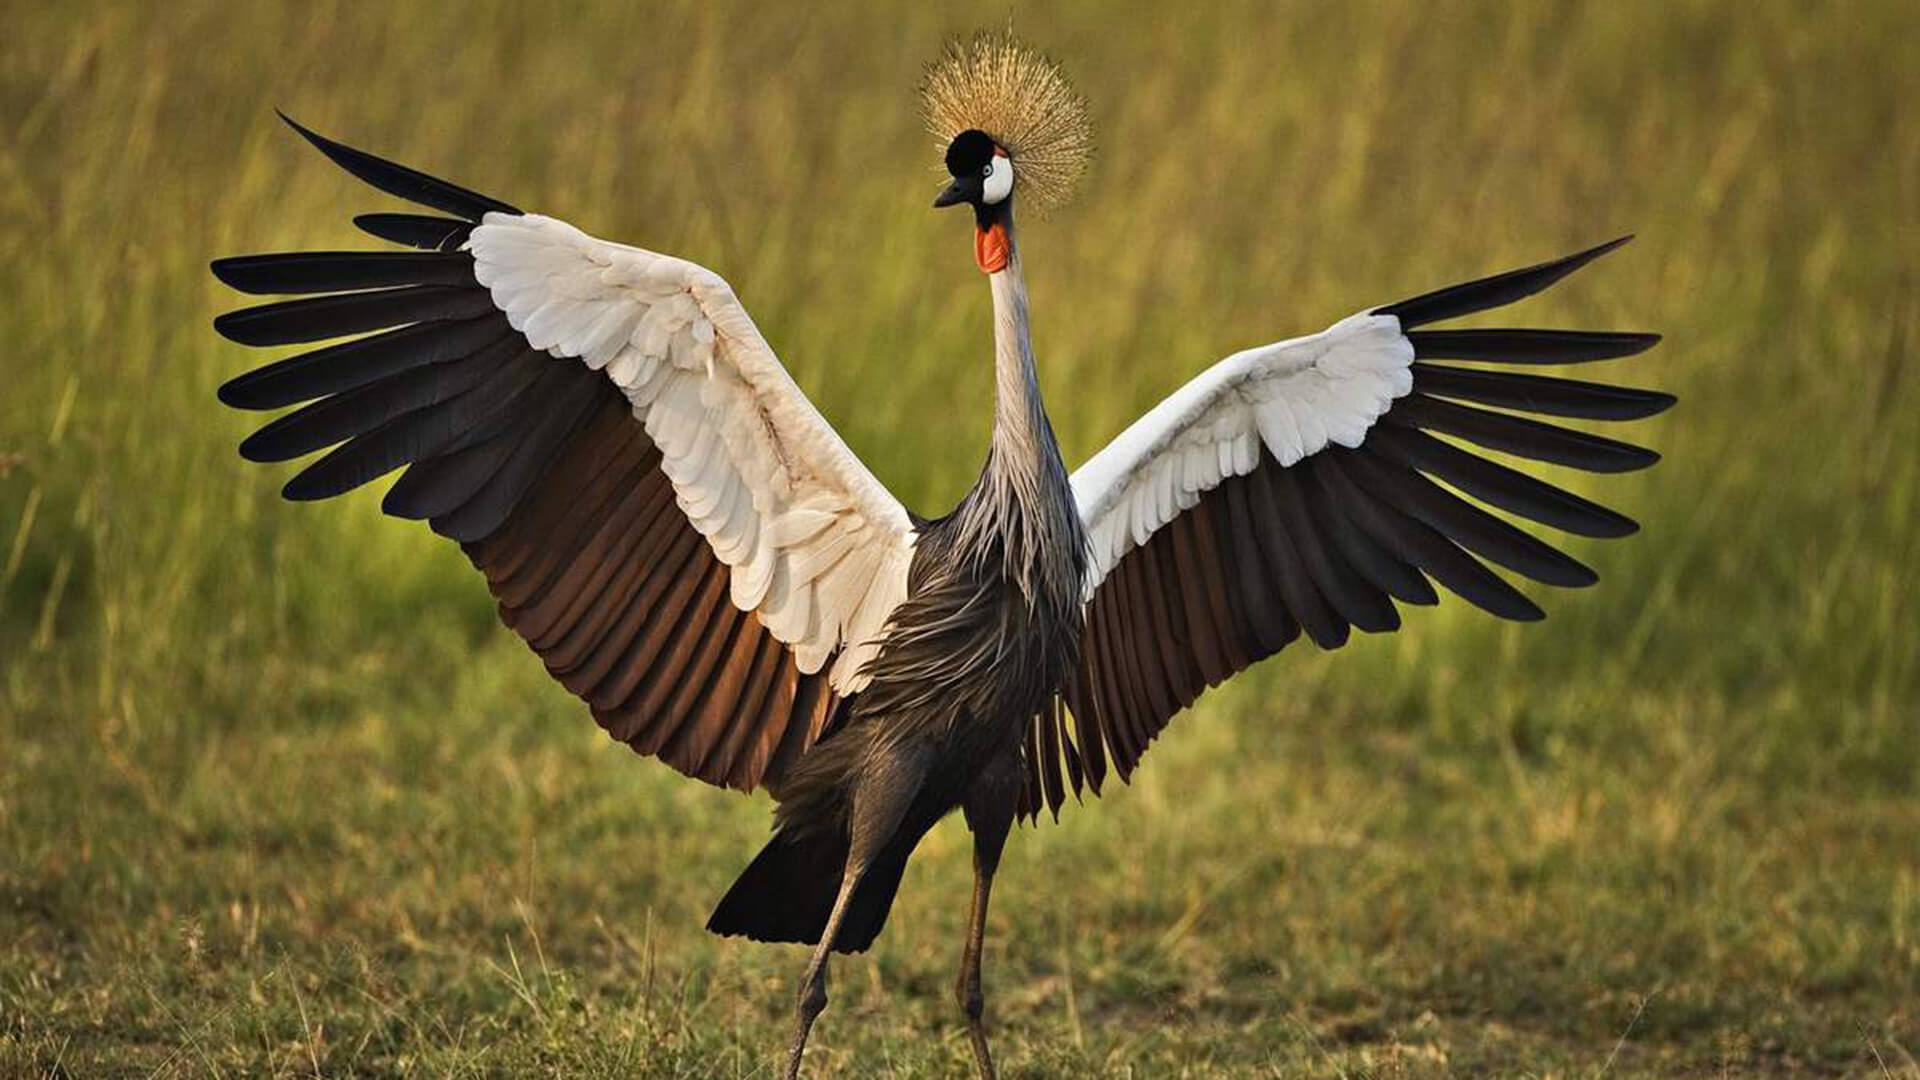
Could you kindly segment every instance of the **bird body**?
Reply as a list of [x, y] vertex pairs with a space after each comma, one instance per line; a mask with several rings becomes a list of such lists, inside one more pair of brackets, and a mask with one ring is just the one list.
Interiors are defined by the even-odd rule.
[[[1087, 543], [1063, 460], [1041, 400], [1032, 351], [1024, 282], [1016, 252], [1006, 271], [994, 277], [996, 416], [988, 457], [977, 481], [950, 514], [919, 526], [904, 600], [891, 616], [884, 645], [864, 669], [865, 687], [844, 705], [844, 718], [778, 789], [777, 834], [716, 909], [708, 929], [762, 940], [819, 942], [844, 868], [851, 837], [862, 833], [858, 813], [883, 820], [898, 812], [901, 824], [885, 829], [887, 855], [855, 896], [854, 914], [832, 941], [840, 951], [862, 951], [877, 935], [907, 856], [931, 825], [962, 804], [984, 774], [1019, 776], [1027, 729], [1061, 689], [1078, 661]], [[855, 796], [863, 782], [882, 786], [861, 803]], [[1006, 792], [1006, 824], [1011, 824], [1014, 792]]]
[[768, 790], [777, 803], [774, 835], [719, 902], [707, 926], [716, 933], [813, 944], [786, 1069], [794, 1077], [825, 996], [830, 953], [865, 950], [883, 927], [909, 857], [928, 829], [957, 807], [974, 837], [975, 886], [957, 990], [980, 1074], [994, 1075], [984, 1030], [981, 964], [990, 887], [1011, 825], [1130, 776], [1151, 740], [1202, 692], [1304, 636], [1323, 649], [1400, 625], [1399, 606], [1437, 603], [1435, 584], [1500, 618], [1536, 620], [1542, 611], [1481, 559], [1551, 586], [1591, 585], [1593, 571], [1479, 504], [1579, 536], [1622, 537], [1638, 527], [1627, 517], [1466, 448], [1608, 473], [1649, 466], [1653, 452], [1515, 414], [1623, 421], [1655, 414], [1674, 402], [1667, 394], [1506, 370], [1513, 365], [1604, 362], [1649, 348], [1654, 334], [1425, 327], [1529, 297], [1626, 241], [1361, 311], [1318, 333], [1238, 352], [1207, 368], [1069, 475], [1040, 396], [1014, 202], [1062, 197], [1085, 172], [1085, 108], [1050, 63], [1003, 37], [958, 48], [928, 75], [924, 98], [953, 180], [934, 202], [973, 210], [975, 263], [990, 282], [996, 415], [980, 478], [950, 514], [930, 520], [909, 513], [853, 454], [795, 384], [724, 279], [688, 260], [614, 243], [292, 126], [333, 161], [379, 189], [448, 215], [371, 213], [355, 224], [412, 252], [306, 252], [217, 259], [214, 274], [241, 291], [299, 296], [222, 315], [214, 326], [233, 341], [265, 346], [365, 335], [266, 365], [222, 386], [222, 401], [249, 410], [300, 404], [241, 443], [248, 459], [279, 462], [331, 447], [285, 485], [288, 499], [326, 499], [404, 467], [382, 507], [458, 541], [498, 599], [500, 615], [616, 740], [714, 786]]

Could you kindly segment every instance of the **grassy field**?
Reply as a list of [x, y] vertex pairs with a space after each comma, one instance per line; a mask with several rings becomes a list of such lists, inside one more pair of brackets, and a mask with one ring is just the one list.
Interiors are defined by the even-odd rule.
[[[1920, 1075], [1920, 399], [1910, 353], [1920, 334], [1920, 77], [1911, 4], [1662, 4], [1216, 5], [1126, 18], [1084, 2], [1018, 13], [1018, 30], [1061, 57], [1092, 101], [1103, 144], [1088, 197], [1025, 232], [1045, 387], [1072, 462], [1225, 351], [1314, 329], [1358, 308], [1638, 230], [1640, 241], [1510, 316], [1521, 322], [1664, 331], [1667, 344], [1613, 373], [1680, 394], [1682, 406], [1632, 433], [1668, 456], [1650, 473], [1574, 482], [1645, 523], [1630, 541], [1571, 545], [1604, 579], [1593, 591], [1545, 596], [1546, 624], [1504, 627], [1453, 602], [1331, 656], [1297, 645], [1178, 720], [1131, 787], [1015, 835], [994, 907], [986, 977], [1006, 1077]], [[244, 467], [232, 450], [249, 421], [215, 405], [213, 388], [256, 360], [213, 336], [208, 319], [235, 302], [204, 270], [218, 253], [358, 245], [349, 214], [392, 207], [289, 136], [271, 110], [605, 235], [693, 257], [729, 276], [808, 393], [909, 506], [943, 511], [978, 468], [990, 400], [988, 303], [961, 222], [928, 211], [938, 160], [913, 115], [918, 66], [977, 16], [937, 3], [863, 12], [796, 5], [604, 2], [556, 15], [530, 5], [102, 4], [0, 3], [0, 624], [0, 1076], [770, 1076], [804, 952], [708, 938], [704, 914], [766, 834], [768, 803], [703, 788], [610, 743], [506, 630], [455, 548], [377, 513], [377, 490], [319, 507], [278, 502], [286, 471]], [[813, 1076], [960, 1076], [970, 1061], [949, 992], [965, 915], [967, 838], [956, 821], [929, 836], [878, 949], [840, 965], [810, 1061]]]

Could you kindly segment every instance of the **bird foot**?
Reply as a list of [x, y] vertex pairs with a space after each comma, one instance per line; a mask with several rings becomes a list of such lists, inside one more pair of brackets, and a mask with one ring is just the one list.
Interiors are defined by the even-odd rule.
[[984, 1024], [979, 1018], [969, 1020], [969, 1033], [980, 1080], [996, 1080], [997, 1075], [987, 1041]]
[[787, 1066], [784, 1074], [785, 1080], [798, 1080], [804, 1052], [813, 1024], [828, 1002], [826, 969], [822, 967], [816, 972], [810, 972], [801, 992], [796, 1010], [796, 1028], [791, 1045]]
[[987, 1042], [984, 1021], [984, 997], [977, 972], [970, 967], [955, 984], [955, 997], [966, 1020], [980, 1080], [995, 1080], [996, 1072]]

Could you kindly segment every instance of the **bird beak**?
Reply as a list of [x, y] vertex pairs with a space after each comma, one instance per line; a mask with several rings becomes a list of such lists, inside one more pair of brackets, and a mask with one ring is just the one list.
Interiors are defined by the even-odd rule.
[[[932, 204], [935, 209], [973, 201], [977, 196], [976, 192], [970, 190], [968, 180], [956, 179], [938, 194]], [[979, 185], [976, 180], [971, 186], [976, 189]]]

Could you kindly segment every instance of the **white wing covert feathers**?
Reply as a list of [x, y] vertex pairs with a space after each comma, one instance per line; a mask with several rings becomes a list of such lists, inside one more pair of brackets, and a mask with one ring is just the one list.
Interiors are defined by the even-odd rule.
[[325, 294], [243, 309], [215, 320], [221, 334], [248, 345], [281, 345], [377, 332], [267, 365], [221, 387], [223, 402], [256, 410], [308, 403], [268, 424], [241, 445], [248, 459], [279, 462], [332, 446], [286, 484], [287, 498], [328, 498], [404, 467], [381, 505], [459, 541], [500, 601], [500, 614], [613, 736], [707, 782], [743, 789], [778, 784], [859, 687], [891, 612], [903, 600], [914, 541], [913, 521], [806, 400], [722, 278], [686, 260], [615, 244], [292, 126], [341, 167], [382, 190], [452, 215], [372, 214], [354, 219], [362, 230], [420, 251], [318, 252], [249, 256], [215, 261], [214, 274], [245, 293]]

